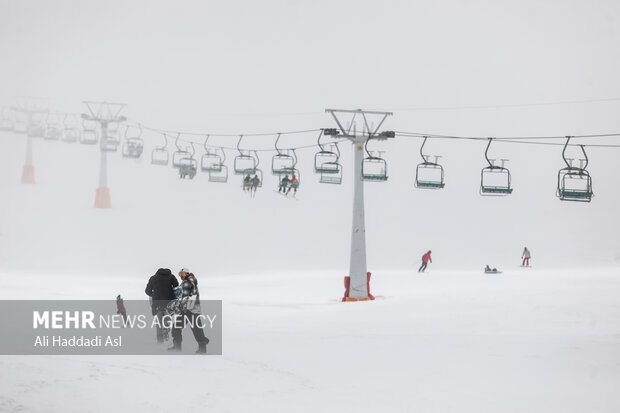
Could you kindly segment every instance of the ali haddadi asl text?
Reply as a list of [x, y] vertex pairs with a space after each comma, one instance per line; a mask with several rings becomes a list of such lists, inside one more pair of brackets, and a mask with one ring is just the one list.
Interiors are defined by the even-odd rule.
[[122, 347], [122, 336], [117, 337], [107, 336], [104, 340], [102, 336], [96, 336], [88, 338], [84, 336], [74, 336], [69, 337], [55, 336], [38, 336], [35, 338], [34, 347]]

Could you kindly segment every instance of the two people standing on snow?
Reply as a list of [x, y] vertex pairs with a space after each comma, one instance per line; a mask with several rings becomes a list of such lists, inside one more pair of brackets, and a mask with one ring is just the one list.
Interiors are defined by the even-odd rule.
[[419, 269], [418, 272], [424, 272], [425, 268], [426, 269], [429, 262], [432, 263], [431, 255], [431, 251], [429, 249], [429, 251], [425, 253], [422, 257], [422, 264]]
[[180, 298], [175, 298], [174, 288], [179, 286], [178, 281], [169, 269], [159, 268], [155, 275], [151, 276], [146, 286], [145, 293], [152, 298], [152, 315], [158, 319], [158, 324], [156, 334], [158, 344], [164, 342], [164, 328], [162, 328], [164, 315], [170, 307], [170, 303], [179, 304], [174, 306], [178, 311], [176, 315], [180, 315], [182, 319], [179, 326], [175, 323], [172, 329], [173, 345], [171, 349], [181, 351], [182, 335], [182, 329], [188, 319], [192, 325], [192, 331], [199, 346], [196, 353], [206, 353], [206, 347], [208, 340], [205, 336], [203, 331], [196, 319], [200, 312], [200, 304], [196, 278], [189, 270], [183, 269], [179, 272], [182, 282], [181, 286], [182, 294]]
[[531, 254], [527, 247], [524, 247], [524, 248], [521, 259], [522, 258], [523, 259], [521, 267], [522, 266], [530, 266], [529, 261], [531, 257]]

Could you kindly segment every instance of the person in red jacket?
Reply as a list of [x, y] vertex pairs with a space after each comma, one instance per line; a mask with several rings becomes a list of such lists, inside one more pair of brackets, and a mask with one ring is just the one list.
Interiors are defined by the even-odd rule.
[[430, 250], [422, 256], [422, 264], [418, 271], [419, 272], [424, 272], [424, 271], [427, 267], [428, 262], [432, 263], [431, 255], [431, 251]]

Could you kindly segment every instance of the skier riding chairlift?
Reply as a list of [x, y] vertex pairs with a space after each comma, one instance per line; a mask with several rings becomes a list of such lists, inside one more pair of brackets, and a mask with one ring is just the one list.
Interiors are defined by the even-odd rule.
[[293, 174], [289, 184], [288, 189], [286, 192], [286, 194], [287, 196], [291, 189], [294, 189], [294, 196], [296, 195], [298, 187], [299, 187], [299, 181], [296, 176], [297, 175]]

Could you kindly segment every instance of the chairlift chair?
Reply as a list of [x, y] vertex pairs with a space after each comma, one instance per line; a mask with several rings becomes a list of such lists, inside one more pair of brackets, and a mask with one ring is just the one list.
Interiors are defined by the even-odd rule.
[[122, 149], [122, 156], [125, 158], [131, 158], [136, 159], [140, 158], [143, 152], [144, 146], [143, 140], [139, 138], [127, 138], [123, 144]]
[[240, 148], [240, 143], [244, 135], [241, 135], [237, 145], [237, 149], [239, 154], [234, 158], [234, 174], [246, 176], [248, 173], [253, 174], [256, 169], [257, 165], [257, 159], [251, 155], [249, 150], [246, 154]]
[[13, 130], [14, 133], [21, 134], [26, 134], [27, 132], [27, 125], [26, 121], [18, 119], [16, 119], [14, 123]]
[[128, 133], [130, 126], [126, 126], [125, 133], [125, 140], [122, 146], [122, 156], [125, 158], [131, 158], [135, 159], [140, 158], [143, 152], [144, 146], [144, 142], [141, 137], [142, 133], [142, 128], [140, 124], [138, 126], [138, 134], [134, 136], [129, 136]]
[[[320, 174], [325, 173], [329, 174], [332, 173], [336, 174], [339, 170], [338, 161], [340, 156], [340, 152], [337, 143], [327, 144], [328, 148], [333, 148], [333, 150], [326, 149], [324, 145], [321, 142], [321, 138], [326, 130], [322, 129], [319, 135], [317, 142], [320, 149], [315, 155], [314, 160], [314, 172]], [[327, 131], [332, 132], [335, 136], [337, 133], [336, 129], [328, 129]]]
[[89, 123], [86, 119], [83, 119], [83, 129], [79, 137], [79, 143], [87, 145], [92, 145], [97, 144], [99, 140], [98, 136], [98, 132], [93, 121]]
[[253, 168], [255, 169], [249, 169], [245, 171], [247, 173], [242, 174], [242, 186], [244, 186], [245, 178], [247, 176], [249, 176], [251, 180], [255, 175], [256, 175], [259, 179], [257, 187], [261, 188], [263, 185], [263, 172], [262, 170], [258, 168]]
[[493, 138], [489, 138], [489, 142], [485, 151], [485, 157], [489, 165], [481, 170], [481, 178], [480, 195], [488, 195], [503, 196], [511, 194], [513, 190], [511, 186], [511, 175], [509, 170], [504, 166], [508, 159], [501, 159], [501, 166], [495, 165], [495, 159], [488, 159], [488, 151]]
[[51, 140], [55, 141], [60, 139], [62, 134], [62, 130], [60, 126], [60, 123], [58, 119], [58, 115], [53, 114], [49, 115], [49, 113], [46, 120], [45, 130], [45, 134], [44, 139], [47, 140]]
[[369, 156], [364, 159], [362, 165], [362, 179], [368, 181], [379, 182], [383, 182], [388, 180], [387, 172], [387, 163], [384, 158], [379, 157], [369, 154]]
[[315, 155], [314, 160], [314, 172], [320, 174], [319, 183], [336, 184], [342, 184], [342, 168], [339, 162], [340, 154], [338, 143], [332, 143], [324, 146], [321, 142], [321, 138], [323, 134], [330, 136], [336, 136], [339, 132], [335, 129], [321, 130], [317, 142], [320, 149]]
[[80, 132], [78, 128], [74, 127], [65, 127], [62, 132], [61, 141], [67, 143], [73, 143], [77, 142], [80, 138]]
[[301, 178], [299, 170], [295, 168], [291, 168], [293, 169], [289, 169], [286, 173], [278, 175], [279, 185], [279, 187], [282, 183], [283, 178], [288, 175], [289, 181], [294, 176], [295, 176], [298, 182], [297, 183], [297, 187], [298, 189], [301, 183]]
[[118, 150], [118, 146], [120, 145], [120, 141], [118, 137], [112, 136], [103, 136], [100, 141], [100, 149], [105, 152], [117, 152]]
[[222, 157], [218, 154], [216, 150], [212, 152], [207, 145], [209, 137], [208, 135], [205, 140], [203, 145], [205, 149], [205, 154], [202, 155], [201, 160], [201, 171], [206, 172], [220, 172], [222, 165]]
[[416, 188], [427, 189], [440, 189], [445, 186], [444, 179], [444, 168], [438, 163], [438, 159], [442, 156], [435, 155], [435, 162], [431, 162], [427, 159], [431, 156], [422, 154], [427, 138], [425, 135], [423, 143], [420, 149], [420, 154], [423, 160], [423, 162], [417, 165], [416, 170], [415, 182], [414, 184]]
[[338, 164], [339, 155], [331, 151], [321, 150], [315, 154], [314, 163], [314, 168], [315, 172], [320, 174], [323, 173], [329, 174], [332, 173], [338, 173], [339, 169], [337, 166]]
[[45, 132], [45, 136], [44, 139], [47, 140], [51, 140], [56, 141], [60, 139], [62, 135], [62, 131], [60, 127], [57, 125], [47, 125]]
[[342, 166], [337, 162], [324, 162], [320, 174], [320, 178], [319, 182], [329, 184], [342, 184]]
[[42, 122], [32, 119], [29, 126], [27, 131], [28, 137], [35, 138], [44, 138], [46, 130], [45, 126]]
[[180, 165], [178, 169], [179, 169], [179, 175], [181, 179], [188, 177], [192, 180], [195, 176], [197, 171], [197, 162], [194, 158], [195, 150], [193, 142], [191, 142], [192, 151], [188, 157], [182, 158], [179, 161]]
[[[252, 167], [249, 168], [243, 171], [240, 175], [242, 175], [242, 185], [245, 189], [245, 177], [249, 175], [251, 179], [256, 175], [259, 179], [257, 187], [263, 187], [263, 171], [258, 168], [260, 161], [258, 154], [256, 150], [253, 151], [248, 151], [250, 157], [254, 158], [253, 159]], [[238, 157], [236, 157], [235, 160], [236, 162]], [[253, 153], [253, 155], [250, 154]], [[237, 166], [234, 167], [237, 168]]]
[[209, 170], [209, 179], [208, 177], [209, 182], [226, 183], [228, 179], [228, 168], [224, 163], [226, 158], [224, 149], [221, 147], [221, 153], [222, 155], [220, 163], [217, 167]]
[[216, 171], [217, 170], [210, 170], [209, 173], [208, 178], [209, 182], [222, 183], [226, 183], [228, 179], [228, 169], [226, 165], [222, 164], [220, 169]]
[[[101, 150], [107, 152], [117, 152], [118, 148], [121, 144], [119, 133], [119, 124], [115, 122], [109, 124], [106, 130], [106, 135], [101, 137]], [[116, 125], [113, 128], [112, 125]]]
[[160, 147], [156, 147], [152, 150], [151, 155], [151, 164], [156, 165], [167, 166], [169, 162], [169, 152], [167, 149], [168, 142], [167, 137], [165, 133], [163, 133], [164, 145]]
[[562, 152], [562, 156], [567, 166], [559, 170], [558, 175], [558, 185], [556, 194], [560, 200], [568, 201], [589, 202], [594, 195], [592, 189], [592, 179], [589, 173], [586, 169], [589, 161], [583, 145], [579, 145], [585, 158], [579, 160], [580, 166], [575, 168], [572, 164], [573, 160], [565, 157], [565, 151], [571, 138], [569, 136]]
[[76, 122], [74, 123], [68, 122], [70, 115], [65, 113], [63, 120], [63, 126], [61, 134], [61, 141], [67, 143], [73, 143], [77, 142], [80, 136], [80, 132]]
[[28, 124], [25, 114], [21, 112], [16, 112], [13, 124], [13, 132], [19, 134], [27, 134]]
[[277, 154], [272, 157], [272, 173], [275, 175], [281, 175], [290, 174], [296, 162], [293, 156], [287, 153], [282, 152]]
[[370, 140], [375, 138], [369, 135], [364, 147], [367, 154], [367, 157], [362, 160], [362, 179], [367, 181], [376, 182], [384, 182], [388, 180], [387, 171], [387, 161], [381, 157], [382, 152], [378, 152], [380, 156], [375, 156], [374, 153], [368, 151], [367, 147]]
[[275, 142], [275, 148], [277, 152], [272, 158], [272, 174], [277, 175], [281, 175], [290, 174], [294, 168], [297, 162], [296, 155], [294, 150], [281, 150], [278, 146], [278, 142], [281, 136], [279, 132], [277, 138]]
[[2, 111], [2, 115], [0, 119], [0, 131], [13, 131], [14, 129], [14, 121], [10, 111], [6, 109]]
[[193, 158], [182, 158], [180, 161], [181, 165], [179, 168], [179, 175], [181, 179], [188, 177], [192, 179], [195, 177], [197, 169], [197, 161]]
[[172, 159], [172, 163], [173, 167], [178, 168], [184, 165], [183, 161], [184, 159], [192, 157], [193, 154], [190, 154], [189, 150], [183, 148], [179, 145], [180, 133], [178, 133], [175, 141], [175, 145], [177, 149], [173, 154]]

